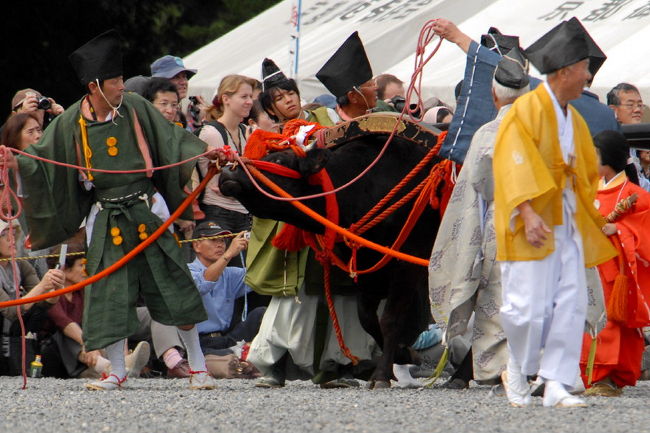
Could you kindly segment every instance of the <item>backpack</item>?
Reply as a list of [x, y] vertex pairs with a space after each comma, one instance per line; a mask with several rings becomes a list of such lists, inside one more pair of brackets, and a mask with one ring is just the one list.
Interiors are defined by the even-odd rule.
[[[228, 132], [223, 124], [217, 121], [212, 121], [205, 123], [194, 131], [194, 134], [198, 137], [200, 133], [204, 126], [208, 125], [213, 127], [221, 134], [223, 141], [224, 145], [228, 145], [228, 137], [229, 133]], [[246, 127], [242, 122], [238, 126], [243, 136], [247, 135], [246, 134]], [[241, 155], [243, 154], [242, 149], [234, 149]]]
[[[205, 123], [193, 131], [194, 135], [198, 137], [200, 136], [200, 133], [204, 126], [209, 125], [215, 128], [220, 134], [222, 138], [224, 145], [228, 145], [228, 132], [223, 124], [217, 121], [211, 121]], [[198, 204], [199, 202], [199, 206], [203, 211], [203, 206], [202, 206], [205, 193], [204, 189], [197, 198]], [[246, 134], [246, 127], [242, 122], [238, 126], [243, 136], [247, 135]], [[202, 182], [204, 177], [200, 170], [198, 168], [198, 163], [196, 169], [198, 176], [199, 182]], [[242, 155], [241, 149], [236, 149], [239, 154]]]

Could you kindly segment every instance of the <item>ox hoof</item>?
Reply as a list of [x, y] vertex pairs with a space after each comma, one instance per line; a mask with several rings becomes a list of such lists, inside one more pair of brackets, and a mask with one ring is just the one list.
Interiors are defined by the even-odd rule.
[[381, 389], [386, 389], [391, 387], [390, 381], [376, 380], [372, 380], [368, 382], [368, 389], [374, 390]]

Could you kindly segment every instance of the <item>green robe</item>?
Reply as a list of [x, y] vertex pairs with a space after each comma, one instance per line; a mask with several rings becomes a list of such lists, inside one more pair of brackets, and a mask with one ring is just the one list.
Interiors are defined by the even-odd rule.
[[[137, 228], [142, 225], [148, 236], [162, 224], [161, 219], [150, 211], [156, 191], [161, 194], [170, 210], [176, 209], [185, 198], [183, 187], [189, 180], [194, 163], [153, 172], [122, 174], [93, 172], [93, 186], [89, 191], [83, 181], [87, 173], [20, 156], [18, 162], [25, 195], [25, 210], [33, 248], [44, 248], [61, 242], [73, 235], [96, 202], [101, 203], [93, 228], [87, 256], [88, 275], [94, 275], [112, 264], [141, 242]], [[188, 325], [207, 319], [200, 297], [183, 259], [181, 250], [170, 232], [166, 231], [160, 238], [118, 271], [86, 288], [83, 326], [86, 350], [99, 349], [132, 334], [138, 325], [135, 309], [138, 294], [142, 296], [154, 319], [167, 325]], [[114, 121], [94, 122], [86, 119], [89, 146], [92, 152], [91, 163], [92, 168], [128, 170], [146, 168], [145, 155], [149, 157], [153, 167], [174, 163], [204, 152], [205, 144], [193, 135], [169, 122], [148, 102], [136, 94], [124, 94], [123, 102]], [[26, 152], [49, 159], [84, 166], [80, 124], [79, 126], [81, 100], [61, 115], [48, 127], [39, 143], [29, 148]], [[109, 156], [107, 140], [110, 136], [116, 139], [117, 155]], [[118, 228], [123, 241], [118, 245], [114, 243], [111, 228]], [[144, 138], [144, 148], [140, 148], [135, 131], [141, 131]], [[191, 207], [180, 217], [192, 220]]]

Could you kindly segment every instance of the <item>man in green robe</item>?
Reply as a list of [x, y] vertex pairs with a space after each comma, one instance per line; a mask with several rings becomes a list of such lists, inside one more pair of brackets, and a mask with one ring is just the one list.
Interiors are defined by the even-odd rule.
[[[120, 40], [116, 32], [111, 30], [93, 39], [71, 54], [70, 60], [87, 94], [53, 122], [38, 143], [27, 150], [29, 154], [88, 168], [79, 171], [23, 156], [17, 158], [25, 198], [24, 203], [33, 247], [38, 249], [54, 245], [73, 235], [86, 217], [88, 252], [87, 272], [92, 276], [110, 266], [154, 232], [169, 216], [169, 209], [176, 209], [185, 197], [183, 187], [189, 180], [192, 168], [190, 163], [158, 171], [152, 168], [181, 161], [205, 152], [205, 144], [191, 134], [165, 120], [152, 105], [136, 94], [124, 93]], [[153, 319], [164, 324], [178, 326], [180, 335], [186, 347], [191, 370], [190, 389], [213, 389], [215, 384], [207, 370], [194, 324], [207, 318], [201, 299], [182, 257], [181, 251], [171, 232], [166, 231], [155, 242], [120, 269], [86, 288], [83, 326], [86, 351], [105, 348], [112, 365], [112, 374], [106, 379], [86, 384], [87, 389], [114, 390], [126, 380], [124, 352], [127, 337], [137, 330], [136, 300], [141, 295]], [[142, 170], [136, 173], [102, 173], [89, 169]], [[182, 217], [192, 219], [190, 208]]]

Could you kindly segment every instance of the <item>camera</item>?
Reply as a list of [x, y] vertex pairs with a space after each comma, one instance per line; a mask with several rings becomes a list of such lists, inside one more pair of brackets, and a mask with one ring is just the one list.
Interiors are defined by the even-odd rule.
[[189, 99], [190, 103], [188, 107], [188, 110], [191, 116], [192, 120], [195, 125], [199, 125], [201, 124], [199, 102], [196, 96], [191, 96], [187, 99]]
[[38, 102], [37, 108], [39, 109], [46, 110], [50, 109], [52, 105], [50, 100], [46, 97], [44, 96], [40, 96], [42, 97], [37, 98]]
[[244, 231], [244, 239], [248, 241], [249, 239], [250, 241], [250, 231], [246, 231], [245, 233]]
[[[396, 111], [401, 113], [404, 108], [406, 102], [404, 97], [397, 95], [390, 99], [390, 102], [396, 110]], [[413, 110], [417, 111], [412, 114], [416, 117], [420, 116], [419, 110], [415, 110], [419, 107], [416, 105], [418, 104], [410, 104], [410, 109]]]

